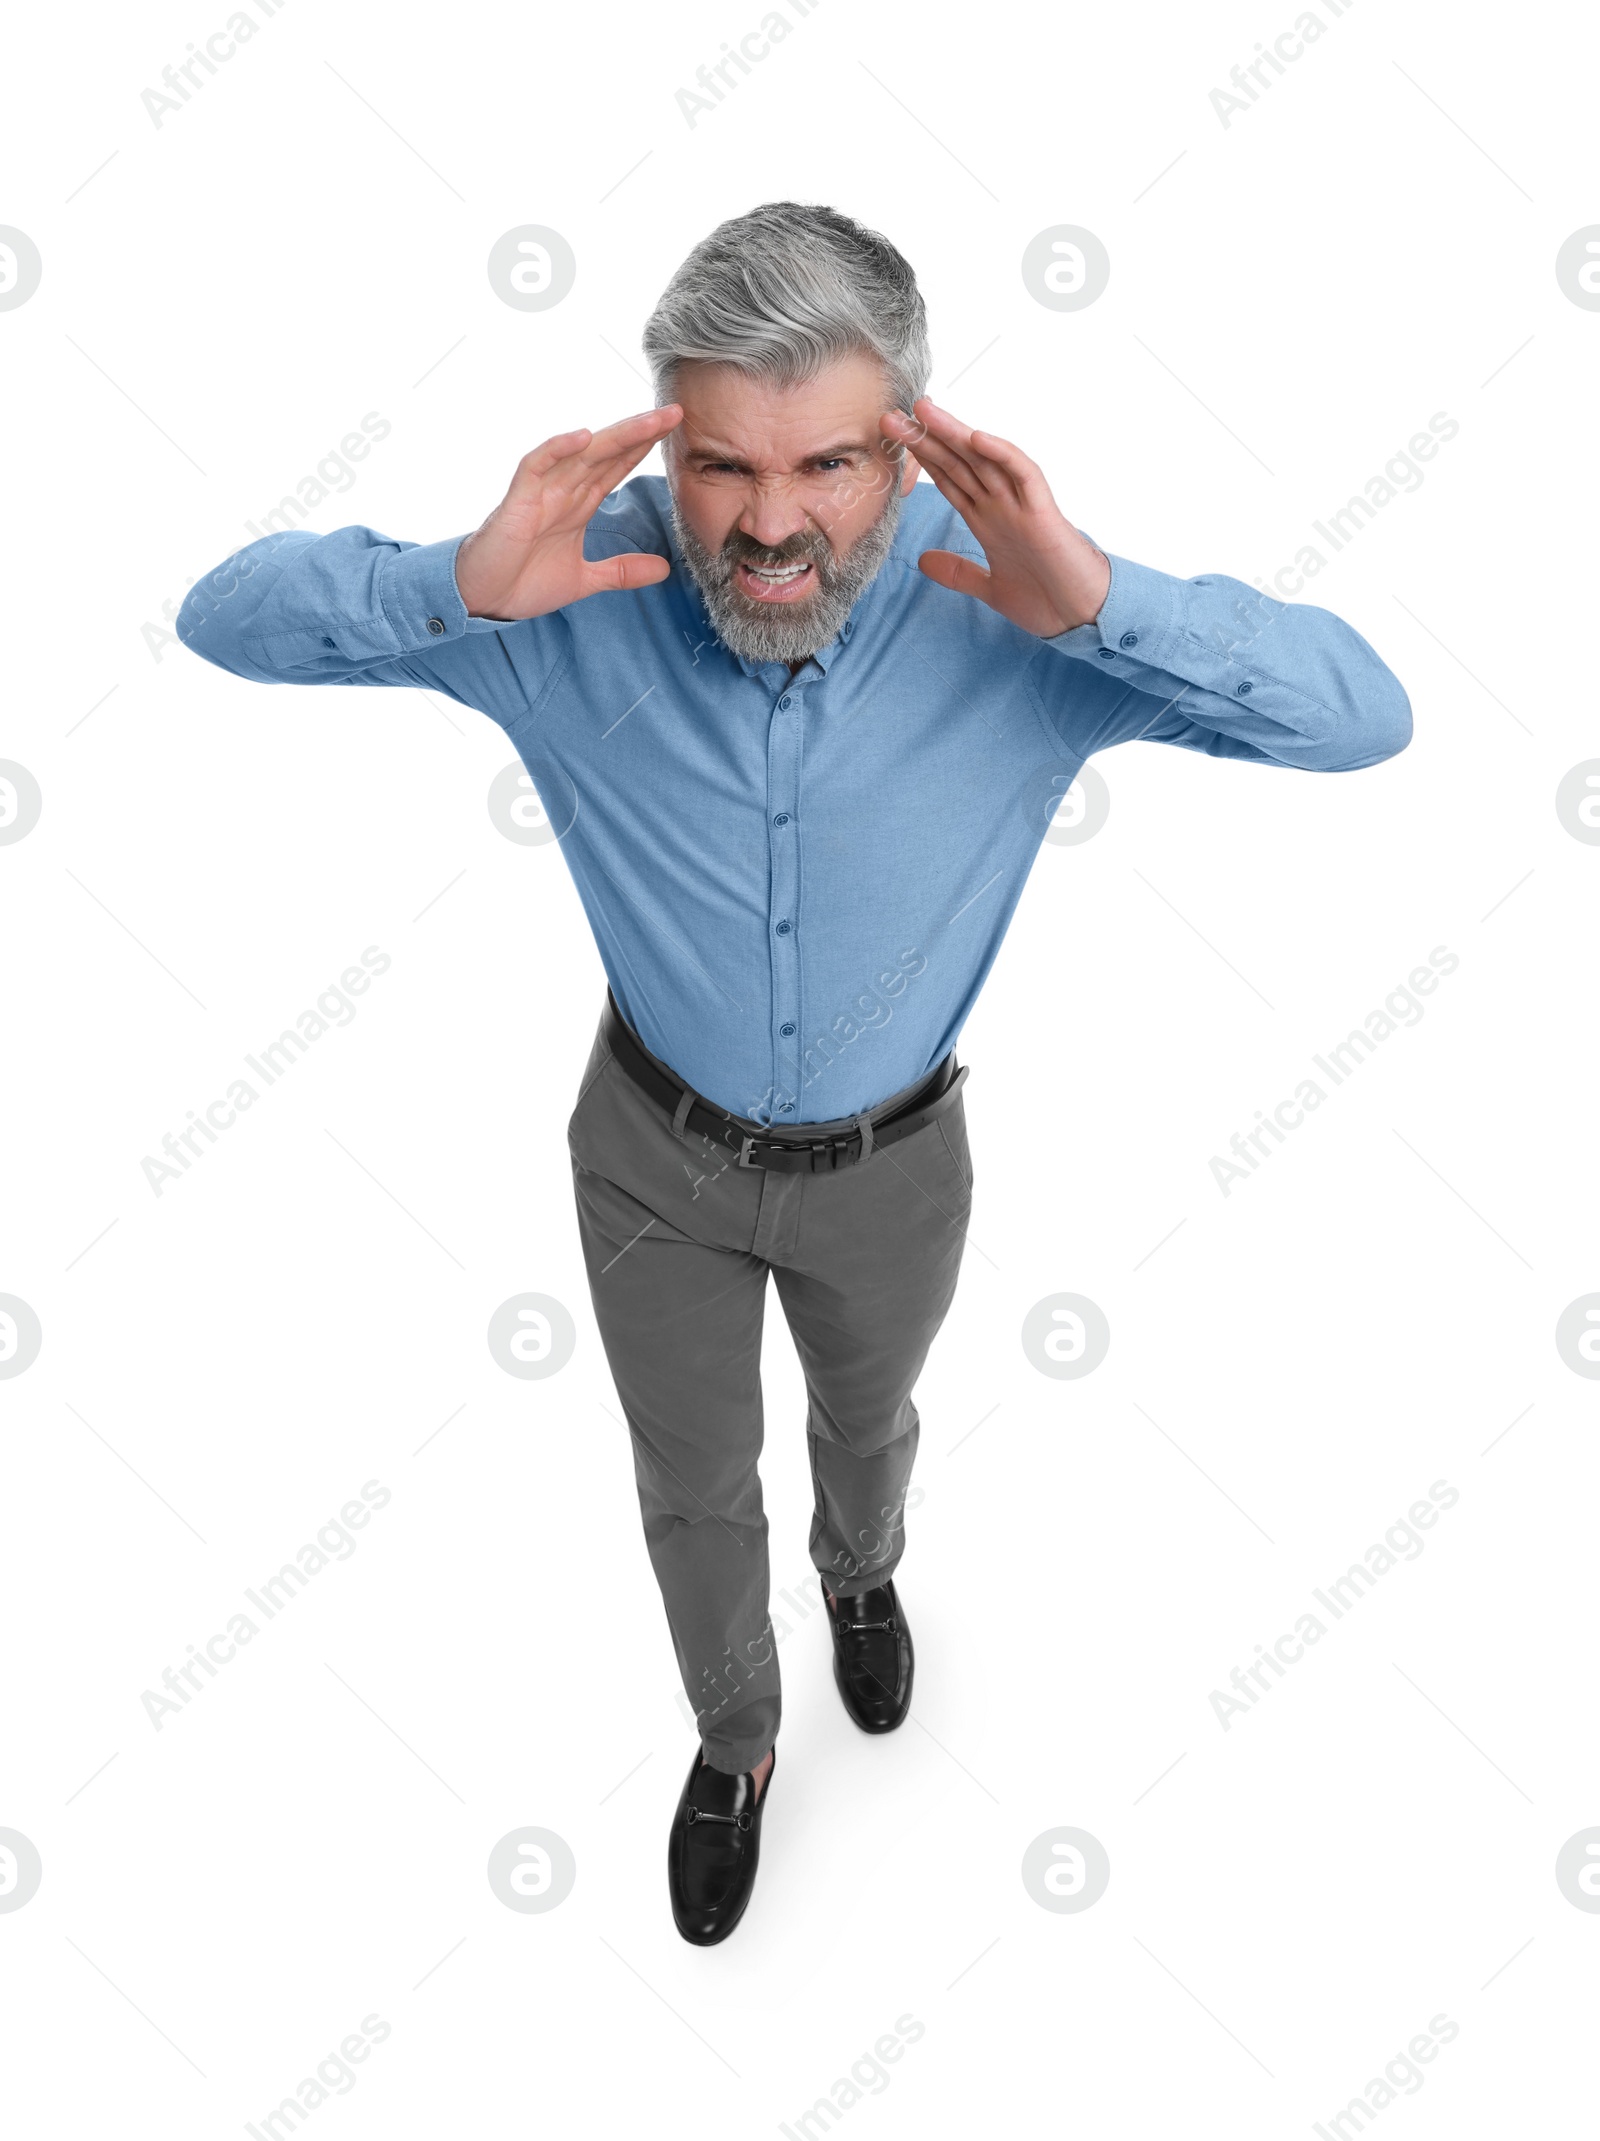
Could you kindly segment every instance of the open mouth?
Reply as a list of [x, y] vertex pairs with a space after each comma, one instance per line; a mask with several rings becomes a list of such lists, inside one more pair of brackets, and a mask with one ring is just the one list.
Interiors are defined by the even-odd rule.
[[815, 577], [815, 566], [808, 560], [798, 560], [770, 567], [757, 567], [741, 561], [736, 568], [736, 583], [742, 592], [763, 603], [784, 603], [799, 599], [810, 591]]

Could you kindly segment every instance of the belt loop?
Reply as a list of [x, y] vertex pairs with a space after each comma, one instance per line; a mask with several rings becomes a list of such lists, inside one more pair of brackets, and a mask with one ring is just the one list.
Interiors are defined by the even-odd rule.
[[865, 1162], [869, 1157], [873, 1149], [874, 1139], [873, 1127], [870, 1115], [864, 1112], [857, 1119], [857, 1126], [861, 1139], [860, 1162]]
[[685, 1087], [679, 1099], [672, 1123], [672, 1134], [682, 1142], [685, 1123], [694, 1101], [695, 1096], [692, 1089]]

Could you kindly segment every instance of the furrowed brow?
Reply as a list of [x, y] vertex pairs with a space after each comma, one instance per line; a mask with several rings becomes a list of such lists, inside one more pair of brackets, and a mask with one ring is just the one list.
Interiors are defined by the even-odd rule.
[[[746, 473], [749, 467], [734, 450], [717, 447], [707, 441], [690, 446], [686, 444], [683, 451], [688, 460], [701, 464], [722, 464]], [[863, 441], [853, 440], [822, 447], [807, 454], [798, 465], [802, 467], [811, 467], [824, 460], [856, 455], [865, 457], [872, 449]]]
[[856, 440], [828, 446], [807, 455], [801, 465], [807, 467], [825, 459], [840, 458], [850, 455], [865, 455], [872, 450], [863, 442]]

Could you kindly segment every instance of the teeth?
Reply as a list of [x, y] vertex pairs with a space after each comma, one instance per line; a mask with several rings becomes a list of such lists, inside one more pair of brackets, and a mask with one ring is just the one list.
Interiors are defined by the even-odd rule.
[[779, 568], [768, 568], [746, 567], [752, 574], [765, 580], [779, 582], [791, 579], [807, 569], [806, 564], [802, 562]]

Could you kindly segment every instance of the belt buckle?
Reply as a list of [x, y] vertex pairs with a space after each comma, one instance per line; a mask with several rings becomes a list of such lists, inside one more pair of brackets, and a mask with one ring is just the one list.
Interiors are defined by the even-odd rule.
[[758, 1134], [742, 1135], [736, 1164], [741, 1168], [759, 1169], [763, 1164], [752, 1156], [753, 1148], [758, 1142], [769, 1149], [793, 1149], [807, 1152], [810, 1156], [811, 1171], [836, 1171], [843, 1163], [851, 1142], [852, 1133], [842, 1137], [832, 1137], [793, 1143], [792, 1147], [773, 1140], [760, 1138]]

